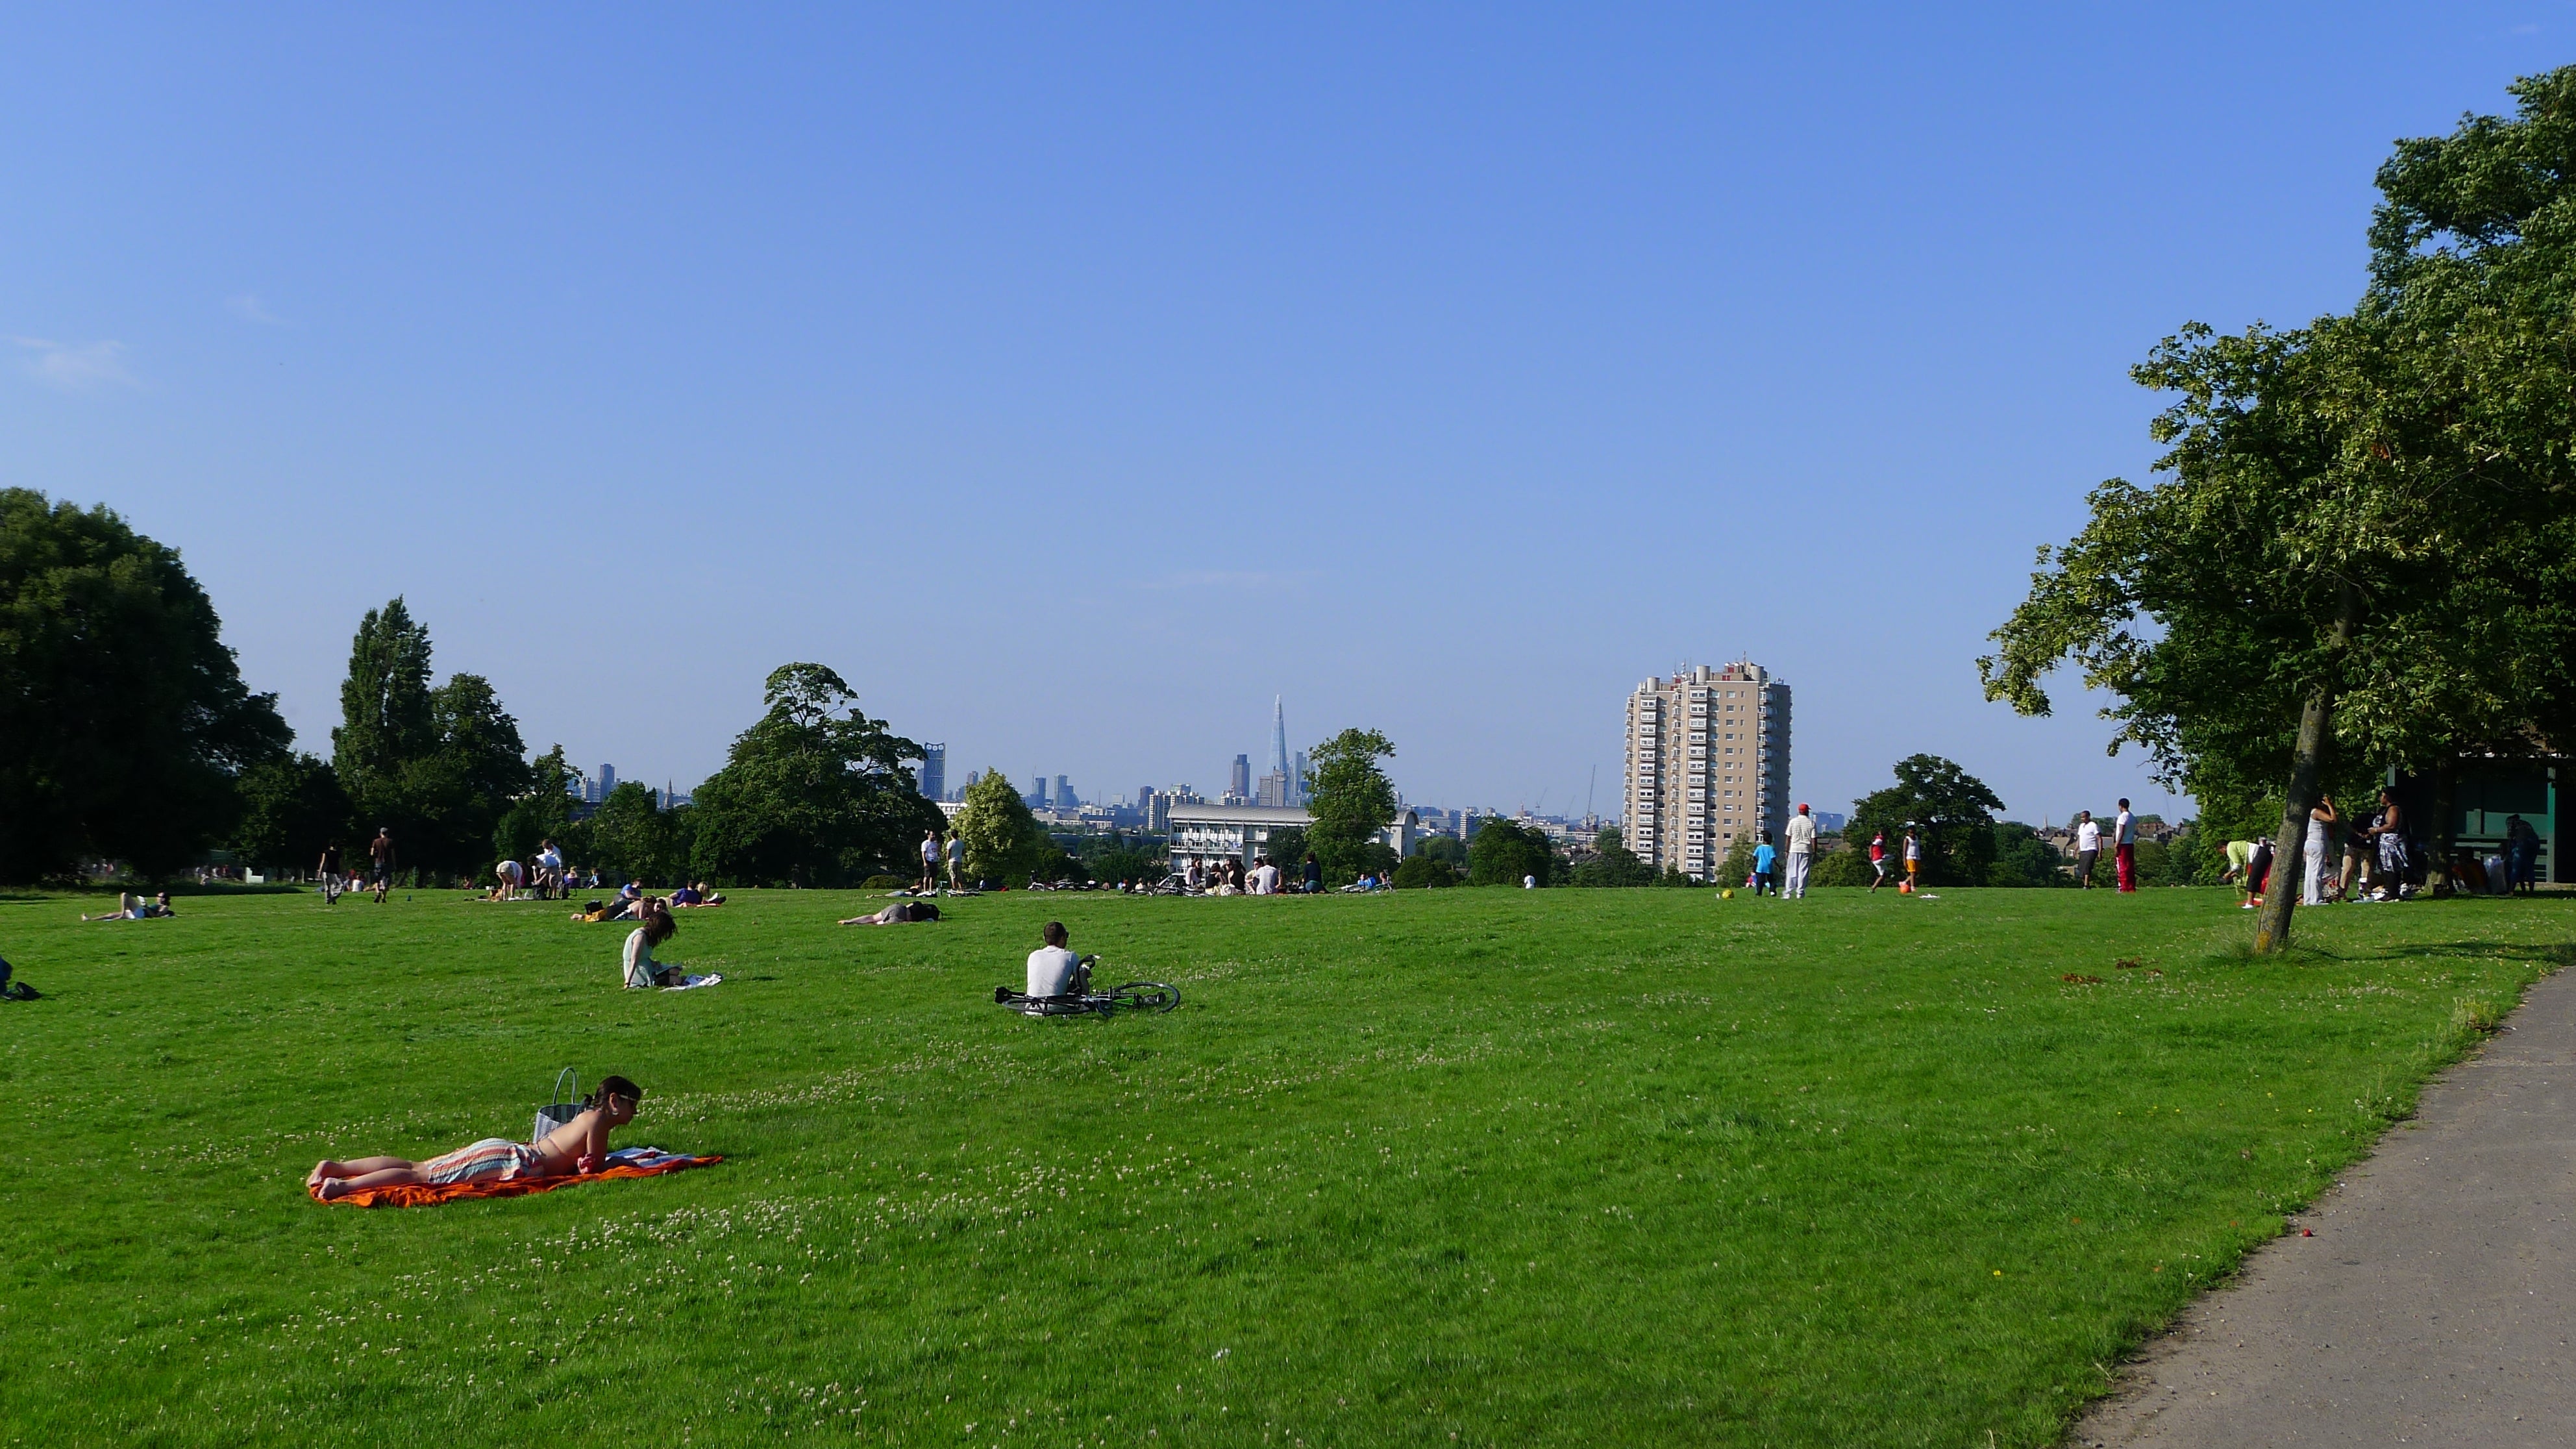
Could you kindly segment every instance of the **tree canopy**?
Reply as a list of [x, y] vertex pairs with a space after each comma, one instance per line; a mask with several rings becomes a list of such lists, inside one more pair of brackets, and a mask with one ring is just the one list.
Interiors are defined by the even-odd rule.
[[1023, 881], [1056, 850], [1012, 782], [999, 770], [987, 770], [965, 789], [963, 807], [952, 824], [963, 845], [963, 871], [971, 880], [1001, 882]]
[[1555, 862], [1552, 844], [1543, 831], [1508, 819], [1496, 818], [1483, 821], [1468, 843], [1469, 880], [1471, 884], [1521, 886], [1525, 877], [1534, 877], [1539, 886], [1551, 885]]
[[1949, 759], [1920, 753], [1902, 759], [1894, 766], [1895, 783], [1856, 801], [1843, 838], [1864, 848], [1875, 833], [1885, 832], [1890, 861], [1898, 860], [1903, 836], [1909, 826], [1917, 828], [1923, 845], [1922, 876], [1925, 885], [1980, 885], [1988, 882], [1996, 852], [1995, 815], [2004, 805], [1989, 787]]
[[726, 764], [695, 792], [695, 872], [725, 884], [851, 885], [877, 873], [914, 874], [919, 864], [913, 849], [924, 831], [944, 823], [937, 806], [919, 796], [905, 761], [922, 757], [921, 745], [890, 733], [885, 723], [865, 716], [846, 681], [826, 666], [802, 662], [783, 665], [769, 674], [764, 690], [766, 713], [734, 741]]
[[186, 866], [235, 825], [235, 779], [244, 769], [285, 756], [291, 736], [269, 695], [248, 693], [211, 603], [173, 550], [137, 533], [110, 509], [54, 503], [32, 489], [0, 489], [0, 882], [66, 877], [88, 860], [117, 859], [148, 877], [164, 877]]
[[[2516, 83], [2517, 118], [2470, 117], [2449, 137], [2402, 141], [2379, 173], [2369, 286], [2356, 310], [2295, 329], [2221, 334], [2195, 323], [2157, 347], [2132, 376], [2173, 399], [2153, 425], [2164, 480], [2148, 488], [2113, 478], [2093, 490], [2088, 526], [2060, 550], [2042, 550], [2029, 597], [1994, 635], [1998, 650], [1979, 664], [1988, 695], [2035, 715], [2052, 707], [2040, 681], [2062, 661], [2112, 696], [2113, 746], [2141, 745], [2165, 783], [2190, 790], [2279, 780], [2278, 868], [2295, 877], [2305, 816], [2321, 784], [2371, 766], [2441, 764], [2465, 749], [2526, 749], [2566, 734], [2576, 674], [2576, 308], [2576, 67]], [[2286, 945], [2295, 891], [2272, 892], [2261, 940]]]
[[1306, 838], [1330, 886], [1348, 883], [1369, 870], [1392, 869], [1396, 863], [1378, 836], [1395, 817], [1398, 804], [1394, 788], [1378, 761], [1395, 756], [1395, 746], [1378, 730], [1345, 729], [1309, 752], [1313, 781], [1308, 807], [1311, 819]]
[[358, 817], [352, 835], [366, 839], [380, 826], [392, 829], [401, 866], [434, 877], [474, 878], [491, 863], [497, 824], [532, 785], [524, 741], [487, 678], [462, 672], [431, 686], [432, 645], [426, 625], [414, 620], [401, 596], [364, 615], [352, 643], [349, 671], [342, 685], [342, 724], [333, 731], [334, 769]]

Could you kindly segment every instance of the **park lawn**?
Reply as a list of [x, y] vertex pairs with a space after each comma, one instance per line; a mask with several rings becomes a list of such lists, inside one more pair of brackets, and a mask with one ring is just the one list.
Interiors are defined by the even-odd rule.
[[[2253, 963], [2227, 892], [1949, 891], [1926, 901], [1830, 890], [1801, 903], [1653, 889], [1192, 900], [1014, 894], [955, 902], [939, 925], [837, 930], [857, 895], [760, 891], [686, 918], [663, 958], [726, 973], [718, 988], [669, 995], [616, 989], [620, 927], [572, 925], [556, 905], [485, 905], [462, 896], [182, 898], [180, 920], [79, 926], [79, 897], [0, 897], [0, 949], [47, 998], [0, 1008], [0, 1444], [260, 1443], [1564, 1444], [2048, 1444], [2128, 1347], [2267, 1236], [2411, 1104], [2417, 1085], [2576, 941], [2576, 901], [2471, 901], [2302, 912], [2301, 955]], [[300, 1180], [320, 1155], [433, 1154], [480, 1135], [522, 1136], [561, 1064], [638, 1079], [650, 1096], [623, 1140], [727, 1157], [702, 1171], [413, 1211], [315, 1205]], [[1171, 1016], [1033, 1023], [990, 1003], [1052, 916], [1119, 978], [1175, 981], [1188, 998]]]

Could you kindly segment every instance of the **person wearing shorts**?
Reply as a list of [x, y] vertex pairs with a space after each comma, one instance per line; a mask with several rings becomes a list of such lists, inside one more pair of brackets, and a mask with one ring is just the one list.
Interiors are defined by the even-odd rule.
[[334, 905], [345, 883], [345, 874], [342, 849], [338, 841], [331, 841], [320, 855], [317, 871], [326, 905]]
[[1902, 853], [1908, 893], [1920, 894], [1921, 843], [1915, 831], [1909, 829], [1904, 839]]
[[1873, 838], [1868, 849], [1868, 857], [1874, 872], [1874, 877], [1869, 890], [1874, 891], [1885, 883], [1888, 872], [1886, 860], [1886, 844], [1883, 832], [1877, 832]]
[[370, 844], [370, 883], [375, 903], [384, 903], [390, 888], [395, 859], [395, 851], [389, 828], [380, 827], [379, 834]]
[[624, 1076], [610, 1076], [585, 1101], [582, 1112], [529, 1144], [498, 1138], [481, 1139], [449, 1153], [420, 1162], [385, 1156], [340, 1160], [324, 1159], [307, 1177], [307, 1192], [325, 1202], [356, 1192], [396, 1186], [441, 1186], [485, 1180], [499, 1181], [598, 1172], [607, 1164], [609, 1131], [633, 1121], [643, 1090]]
[[948, 886], [951, 891], [962, 891], [962, 836], [953, 830], [948, 837], [945, 848]]
[[2080, 888], [2092, 889], [2094, 869], [2100, 853], [2101, 833], [2100, 827], [2088, 810], [2078, 812], [2075, 840], [2078, 866], [2077, 871]]

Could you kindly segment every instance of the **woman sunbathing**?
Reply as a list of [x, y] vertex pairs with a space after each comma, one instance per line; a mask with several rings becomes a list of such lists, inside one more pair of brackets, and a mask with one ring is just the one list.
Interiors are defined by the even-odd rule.
[[320, 1162], [308, 1177], [308, 1189], [326, 1202], [353, 1192], [400, 1185], [448, 1185], [484, 1179], [506, 1180], [598, 1172], [608, 1156], [608, 1132], [633, 1120], [643, 1090], [622, 1076], [609, 1076], [585, 1101], [585, 1110], [532, 1144], [488, 1137], [440, 1157], [417, 1163], [388, 1156]]
[[84, 913], [81, 917], [82, 922], [131, 919], [135, 920], [174, 917], [176, 912], [171, 908], [169, 894], [165, 889], [153, 901], [146, 901], [136, 895], [120, 892], [119, 907], [113, 911], [92, 915]]

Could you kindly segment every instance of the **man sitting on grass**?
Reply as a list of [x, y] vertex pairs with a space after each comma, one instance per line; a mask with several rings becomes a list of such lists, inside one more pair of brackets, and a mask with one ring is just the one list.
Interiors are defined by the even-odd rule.
[[1027, 958], [1026, 995], [1033, 997], [1056, 997], [1080, 994], [1088, 989], [1088, 971], [1076, 954], [1069, 950], [1067, 930], [1059, 921], [1049, 921], [1042, 929], [1043, 946]]
[[308, 1189], [326, 1202], [353, 1192], [400, 1185], [447, 1185], [484, 1179], [508, 1180], [596, 1172], [606, 1163], [609, 1131], [633, 1120], [643, 1089], [622, 1076], [609, 1076], [585, 1101], [585, 1110], [532, 1144], [501, 1138], [486, 1138], [439, 1157], [418, 1163], [388, 1156], [321, 1161], [308, 1176]]

